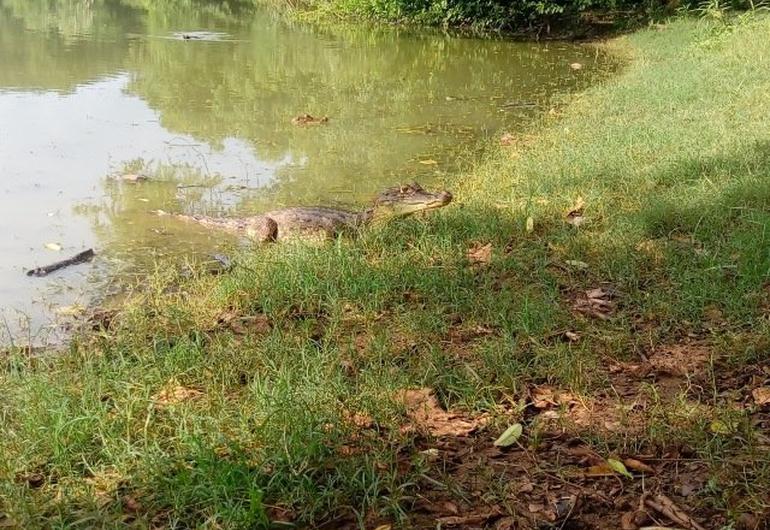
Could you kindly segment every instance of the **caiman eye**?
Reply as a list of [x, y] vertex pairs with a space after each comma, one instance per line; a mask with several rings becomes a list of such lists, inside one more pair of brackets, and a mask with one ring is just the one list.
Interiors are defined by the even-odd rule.
[[401, 194], [405, 194], [410, 191], [410, 190], [409, 186], [401, 186], [399, 189], [399, 193]]

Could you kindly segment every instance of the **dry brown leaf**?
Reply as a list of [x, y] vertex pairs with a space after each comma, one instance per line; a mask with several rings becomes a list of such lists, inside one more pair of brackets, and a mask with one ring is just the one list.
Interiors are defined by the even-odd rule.
[[571, 331], [565, 331], [564, 333], [564, 337], [568, 339], [571, 342], [576, 342], [580, 340], [581, 336], [579, 333]]
[[407, 432], [415, 430], [425, 432], [435, 437], [454, 436], [466, 436], [485, 424], [488, 419], [485, 415], [475, 418], [469, 418], [462, 415], [445, 411], [441, 406], [430, 388], [403, 390], [397, 394], [396, 400], [405, 406], [407, 415], [411, 422], [401, 429]]
[[770, 404], [770, 386], [765, 386], [757, 388], [752, 391], [752, 396], [756, 404], [760, 406]]
[[493, 247], [491, 243], [484, 244], [476, 243], [467, 251], [467, 257], [472, 265], [488, 264], [491, 260], [492, 252]]
[[151, 398], [154, 404], [159, 407], [164, 407], [199, 398], [202, 395], [201, 391], [179, 385], [176, 381], [172, 380], [165, 385], [162, 389]]
[[585, 315], [607, 321], [614, 312], [616, 304], [612, 299], [613, 295], [610, 291], [603, 288], [594, 288], [578, 294], [573, 304], [573, 310]]
[[25, 483], [31, 488], [36, 489], [41, 487], [45, 484], [46, 478], [42, 473], [36, 472], [29, 472], [27, 473], [18, 473], [15, 478], [17, 482], [21, 483]]
[[638, 472], [648, 474], [655, 474], [655, 470], [648, 465], [636, 459], [632, 458], [627, 458], [622, 460], [627, 468], [631, 469]]
[[543, 385], [530, 390], [532, 402], [535, 408], [542, 409], [563, 405], [567, 405], [581, 402], [573, 393], [558, 390], [553, 387], [547, 385]]
[[705, 530], [702, 526], [678, 506], [669, 498], [662, 494], [656, 494], [653, 498], [645, 500], [645, 504], [649, 507], [657, 511], [674, 522], [683, 526], [691, 530]]
[[494, 529], [497, 530], [515, 530], [517, 527], [516, 522], [516, 518], [511, 516], [507, 516], [509, 517], [504, 517], [498, 520], [495, 524]]
[[617, 474], [615, 470], [605, 461], [599, 464], [591, 466], [587, 468], [583, 471], [583, 475], [587, 477], [596, 477], [613, 476]]
[[392, 529], [392, 525], [388, 524], [384, 524], [376, 527], [374, 530], [390, 530]]
[[358, 412], [345, 411], [343, 413], [343, 417], [347, 423], [353, 426], [358, 427], [364, 429], [372, 427], [374, 423], [372, 417], [367, 414]]
[[124, 508], [127, 512], [131, 512], [134, 513], [140, 511], [142, 507], [140, 503], [136, 499], [129, 495], [125, 495], [122, 499], [122, 503]]
[[467, 527], [469, 525], [476, 525], [483, 524], [492, 518], [500, 515], [500, 510], [493, 507], [493, 508], [464, 516], [455, 516], [441, 517], [436, 519], [436, 522], [442, 525]]

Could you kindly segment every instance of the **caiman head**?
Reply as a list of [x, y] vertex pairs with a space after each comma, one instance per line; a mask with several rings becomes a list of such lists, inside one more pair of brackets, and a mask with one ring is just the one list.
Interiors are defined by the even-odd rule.
[[411, 184], [390, 188], [379, 194], [372, 209], [374, 218], [409, 215], [415, 213], [444, 207], [452, 201], [453, 197], [449, 191], [431, 192], [427, 191], [415, 182]]

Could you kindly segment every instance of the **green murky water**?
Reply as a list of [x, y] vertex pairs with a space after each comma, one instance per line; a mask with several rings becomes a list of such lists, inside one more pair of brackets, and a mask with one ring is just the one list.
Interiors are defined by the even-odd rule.
[[[222, 9], [215, 3], [178, 1], [106, 0], [0, 0], [0, 231], [0, 329], [38, 342], [57, 322], [55, 308], [76, 304], [87, 306], [127, 273], [141, 276], [158, 256], [183, 261], [222, 250], [227, 238], [152, 215], [154, 209], [232, 214], [300, 204], [360, 205], [381, 188], [415, 178], [427, 186], [457, 179], [458, 161], [469, 157], [480, 140], [525, 126], [535, 113], [548, 109], [553, 97], [585, 86], [607, 69], [608, 59], [587, 48], [562, 43], [530, 44], [453, 37], [435, 32], [359, 29], [322, 29], [288, 22], [263, 11]], [[97, 249], [97, 262], [64, 270], [44, 279], [25, 277], [25, 269], [55, 261], [90, 247]], [[306, 113], [330, 118], [325, 126], [297, 127], [291, 118]], [[155, 180], [134, 185], [108, 178], [128, 172], [146, 174]]]

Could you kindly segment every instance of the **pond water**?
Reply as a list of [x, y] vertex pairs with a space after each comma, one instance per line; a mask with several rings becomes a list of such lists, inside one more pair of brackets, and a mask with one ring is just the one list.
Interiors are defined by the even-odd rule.
[[[584, 87], [608, 68], [609, 60], [588, 47], [560, 43], [538, 44], [456, 37], [441, 33], [369, 28], [325, 28], [289, 22], [266, 11], [235, 7], [233, 2], [121, 0], [0, 0], [0, 231], [0, 340], [45, 341], [62, 320], [103, 296], [107, 285], [148, 274], [156, 260], [167, 257], [179, 263], [208, 256], [234, 243], [225, 237], [156, 216], [156, 209], [226, 215], [254, 213], [287, 205], [315, 204], [359, 206], [382, 188], [415, 179], [427, 186], [457, 179], [458, 161], [473, 155], [480, 139], [523, 128], [536, 113], [547, 110], [555, 96]], [[91, 246], [97, 250], [97, 260], [38, 279], [25, 276], [27, 269], [63, 259]], [[330, 118], [325, 125], [302, 127], [292, 124], [292, 117], [307, 113]], [[146, 175], [152, 180], [135, 184], [111, 178], [129, 173]]]

